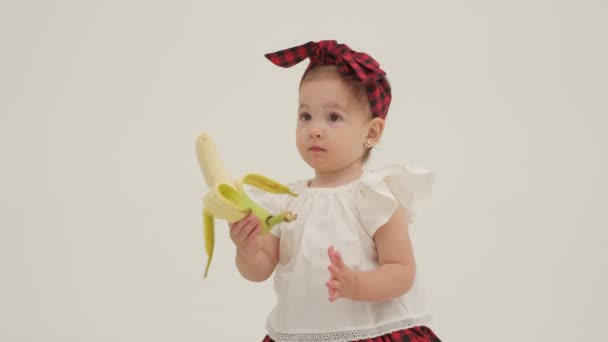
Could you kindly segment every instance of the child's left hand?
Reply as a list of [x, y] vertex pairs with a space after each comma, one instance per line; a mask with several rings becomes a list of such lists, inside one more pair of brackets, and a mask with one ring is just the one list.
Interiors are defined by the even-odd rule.
[[353, 299], [356, 291], [357, 283], [357, 279], [356, 272], [351, 270], [348, 266], [345, 265], [341, 257], [340, 253], [335, 250], [331, 245], [328, 250], [328, 253], [331, 263], [328, 268], [330, 275], [330, 280], [326, 284], [329, 294], [329, 301], [332, 302], [341, 297]]

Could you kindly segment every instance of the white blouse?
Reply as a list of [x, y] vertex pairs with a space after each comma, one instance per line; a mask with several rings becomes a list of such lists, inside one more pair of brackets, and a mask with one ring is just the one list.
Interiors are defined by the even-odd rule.
[[330, 276], [328, 269], [330, 262], [327, 251], [331, 244], [341, 253], [344, 262], [355, 271], [368, 271], [378, 267], [378, 259], [374, 242], [372, 238], [377, 229], [387, 222], [399, 204], [407, 209], [412, 222], [423, 200], [429, 194], [435, 178], [434, 173], [421, 167], [409, 165], [388, 167], [377, 171], [365, 171], [360, 178], [348, 184], [331, 188], [308, 188], [309, 179], [289, 184], [298, 197], [264, 193], [255, 189], [247, 189], [253, 199], [272, 213], [287, 209], [298, 215], [297, 220], [275, 226], [270, 232], [280, 238], [279, 262], [274, 272], [274, 287], [277, 297], [277, 303], [267, 319], [268, 336], [278, 342], [313, 341], [349, 341], [375, 337], [395, 331], [429, 323], [431, 316], [417, 272], [412, 288], [402, 297], [383, 302], [361, 302], [340, 298], [334, 302], [329, 302], [326, 282]]

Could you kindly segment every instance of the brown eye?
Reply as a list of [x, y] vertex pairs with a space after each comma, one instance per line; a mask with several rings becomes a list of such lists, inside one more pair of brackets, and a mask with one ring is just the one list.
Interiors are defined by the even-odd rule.
[[337, 113], [332, 113], [329, 118], [331, 120], [329, 121], [336, 122], [341, 120], [341, 119], [340, 115], [336, 114]]
[[307, 121], [311, 119], [311, 115], [308, 113], [301, 113], [300, 116], [300, 120], [305, 121]]

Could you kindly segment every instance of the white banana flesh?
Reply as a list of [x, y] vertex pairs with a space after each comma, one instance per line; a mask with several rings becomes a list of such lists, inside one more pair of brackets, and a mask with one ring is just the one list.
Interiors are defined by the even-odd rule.
[[233, 181], [224, 166], [218, 154], [216, 145], [212, 139], [208, 134], [204, 133], [197, 138], [196, 149], [199, 165], [206, 182], [209, 187], [215, 187], [216, 184], [222, 183], [233, 184]]

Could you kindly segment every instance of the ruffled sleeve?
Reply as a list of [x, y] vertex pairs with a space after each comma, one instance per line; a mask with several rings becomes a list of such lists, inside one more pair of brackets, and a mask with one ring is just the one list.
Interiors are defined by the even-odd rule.
[[435, 180], [434, 172], [419, 166], [409, 165], [397, 165], [374, 171], [367, 172], [361, 177], [362, 185], [357, 204], [361, 225], [371, 238], [376, 231], [390, 219], [399, 205], [403, 206], [407, 210], [410, 223], [414, 222], [417, 213], [422, 207], [423, 200], [427, 199]]

